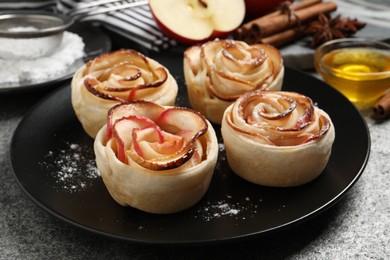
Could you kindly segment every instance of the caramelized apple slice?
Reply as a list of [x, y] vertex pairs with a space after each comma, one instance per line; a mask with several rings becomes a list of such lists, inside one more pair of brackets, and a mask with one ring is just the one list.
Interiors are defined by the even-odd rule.
[[154, 170], [165, 170], [178, 167], [188, 161], [195, 153], [197, 157], [193, 160], [199, 161], [200, 154], [195, 151], [199, 148], [202, 153], [202, 146], [196, 143], [197, 139], [207, 131], [208, 125], [204, 117], [197, 112], [186, 108], [165, 108], [150, 102], [142, 101], [118, 105], [109, 110], [107, 122], [107, 139], [114, 138], [117, 145], [117, 156], [120, 161], [124, 163], [128, 163], [127, 156], [140, 165], [146, 168]]
[[130, 116], [134, 115], [140, 117], [144, 117], [149, 119], [152, 121], [156, 121], [157, 119], [164, 110], [164, 107], [154, 103], [145, 101], [135, 101], [135, 102], [124, 104], [119, 104], [113, 107], [108, 111], [107, 118], [107, 138], [110, 139], [112, 135], [112, 128], [115, 123], [115, 121], [121, 118]]
[[168, 72], [164, 67], [152, 68], [151, 65], [145, 56], [133, 50], [120, 50], [115, 52], [109, 53], [98, 57], [88, 62], [85, 68], [84, 76], [88, 76], [84, 81], [85, 87], [94, 95], [104, 99], [115, 100], [122, 102], [137, 100], [138, 98], [137, 92], [141, 89], [152, 88], [156, 88], [161, 86], [168, 80]]
[[138, 52], [134, 50], [119, 50], [114, 52], [108, 53], [101, 55], [94, 59], [89, 61], [86, 65], [86, 70], [84, 71], [84, 75], [90, 74], [91, 72], [104, 70], [109, 69], [113, 67], [126, 61], [130, 62], [133, 65], [137, 67], [146, 69], [151, 70], [150, 66], [145, 56]]
[[167, 109], [160, 115], [157, 121], [161, 128], [165, 131], [172, 133], [176, 133], [180, 132], [187, 131], [186, 135], [188, 136], [188, 132], [192, 132], [191, 140], [194, 140], [205, 133], [208, 127], [205, 118], [199, 113], [193, 110], [186, 108], [178, 107]]
[[134, 129], [132, 134], [133, 142], [131, 149], [127, 151], [128, 155], [136, 162], [146, 168], [153, 170], [165, 170], [179, 167], [190, 159], [194, 153], [194, 149], [191, 142], [187, 142], [183, 137], [168, 134], [164, 132], [163, 142], [159, 139], [153, 128], [148, 128], [146, 129]]
[[[147, 118], [143, 117], [131, 116], [127, 116], [129, 117], [124, 117], [116, 120], [113, 128], [113, 135], [116, 141], [117, 145], [117, 151], [119, 160], [125, 163], [127, 162], [125, 151], [131, 147], [132, 141], [132, 137], [129, 133], [129, 129], [138, 129], [153, 128], [157, 128], [153, 121]], [[162, 140], [163, 142], [161, 130], [159, 129], [155, 129], [154, 133], [159, 136], [161, 142]]]
[[148, 160], [158, 157], [169, 155], [175, 153], [183, 147], [185, 142], [185, 139], [179, 136], [173, 135], [166, 132], [162, 133], [160, 128], [156, 124], [154, 127], [150, 127], [142, 129], [134, 129], [132, 134], [134, 149], [137, 154], [142, 157]]
[[321, 138], [329, 129], [330, 125], [330, 121], [323, 116], [315, 113], [315, 108], [311, 99], [298, 93], [290, 92], [282, 92], [266, 91], [256, 90], [248, 93], [244, 95], [234, 104], [234, 108], [231, 113], [227, 113], [226, 120], [227, 124], [238, 132], [262, 139], [264, 143], [279, 146], [292, 146], [309, 142], [314, 139]]

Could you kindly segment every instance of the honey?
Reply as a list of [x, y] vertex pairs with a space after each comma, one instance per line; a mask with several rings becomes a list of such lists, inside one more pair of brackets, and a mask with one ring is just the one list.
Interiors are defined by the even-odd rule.
[[326, 82], [341, 92], [360, 109], [370, 108], [375, 102], [379, 98], [390, 88], [390, 53], [382, 50], [378, 50], [371, 48], [353, 47], [333, 50], [323, 55], [316, 63], [316, 69], [322, 76]]

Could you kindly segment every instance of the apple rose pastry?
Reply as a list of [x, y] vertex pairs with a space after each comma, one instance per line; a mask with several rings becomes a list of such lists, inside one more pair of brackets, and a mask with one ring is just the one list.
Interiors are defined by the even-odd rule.
[[176, 81], [166, 68], [154, 60], [144, 56], [140, 53], [133, 50], [121, 50], [110, 53], [104, 54], [90, 61], [76, 72], [72, 80], [72, 104], [78, 118], [86, 132], [94, 139], [99, 130], [105, 123], [107, 112], [111, 107], [117, 104], [138, 100], [144, 100], [154, 102], [159, 104], [172, 106], [175, 102], [178, 90]]
[[335, 132], [333, 124], [327, 113], [314, 106], [311, 99], [298, 93], [277, 91], [252, 91], [242, 96], [226, 109], [222, 122], [221, 131], [227, 154], [228, 164], [236, 174], [249, 181], [260, 185], [282, 187], [300, 185], [311, 181], [321, 174], [328, 162], [335, 136]]
[[94, 144], [97, 165], [107, 189], [116, 202], [124, 206], [128, 205], [146, 212], [163, 214], [168, 213], [174, 213], [190, 207], [199, 201], [205, 194], [209, 186], [216, 163], [218, 154], [218, 145], [215, 133], [210, 123], [198, 112], [186, 108], [164, 107], [154, 103], [142, 101], [117, 105], [109, 110], [107, 124], [98, 132]]
[[201, 112], [207, 118], [214, 123], [221, 124], [222, 117], [226, 108], [240, 96], [250, 91], [259, 89], [264, 90], [280, 90], [283, 81], [284, 71], [283, 60], [278, 50], [271, 45], [263, 44], [249, 45], [243, 41], [223, 40], [214, 40], [199, 46], [194, 46], [187, 49], [184, 54], [184, 74], [190, 102], [194, 109]]

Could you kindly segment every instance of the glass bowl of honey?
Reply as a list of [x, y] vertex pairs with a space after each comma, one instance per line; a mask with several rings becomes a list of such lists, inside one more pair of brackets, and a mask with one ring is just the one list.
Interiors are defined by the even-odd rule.
[[358, 109], [363, 110], [372, 108], [375, 102], [388, 91], [390, 91], [390, 45], [383, 42], [360, 38], [348, 38], [329, 41], [320, 46], [315, 50], [314, 59], [315, 70], [323, 77], [324, 81], [336, 89], [348, 98]]

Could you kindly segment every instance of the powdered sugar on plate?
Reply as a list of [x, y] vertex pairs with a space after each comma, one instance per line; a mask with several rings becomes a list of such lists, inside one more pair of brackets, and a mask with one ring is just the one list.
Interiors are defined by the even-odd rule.
[[226, 194], [226, 199], [219, 200], [215, 202], [210, 202], [208, 201], [204, 203], [204, 205], [199, 208], [196, 213], [195, 218], [200, 219], [207, 222], [224, 217], [232, 217], [235, 219], [244, 219], [248, 217], [254, 217], [258, 212], [259, 205], [261, 204], [262, 200], [258, 201], [253, 201], [248, 197], [246, 197], [238, 202], [239, 201], [234, 201], [232, 196]]
[[[0, 83], [6, 84], [15, 83], [36, 83], [54, 79], [63, 73], [73, 64], [84, 56], [84, 49], [85, 45], [82, 39], [79, 35], [65, 31], [61, 43], [53, 54], [48, 56], [29, 60], [25, 59], [21, 60], [10, 60], [0, 59]], [[26, 48], [30, 48], [27, 44]]]
[[84, 190], [90, 187], [93, 179], [99, 178], [100, 175], [95, 162], [93, 151], [88, 147], [83, 147], [77, 144], [71, 144], [67, 143], [67, 148], [55, 152], [51, 151], [45, 156], [45, 162], [40, 163], [42, 166], [47, 168], [55, 179], [59, 189], [70, 192], [76, 192]]

